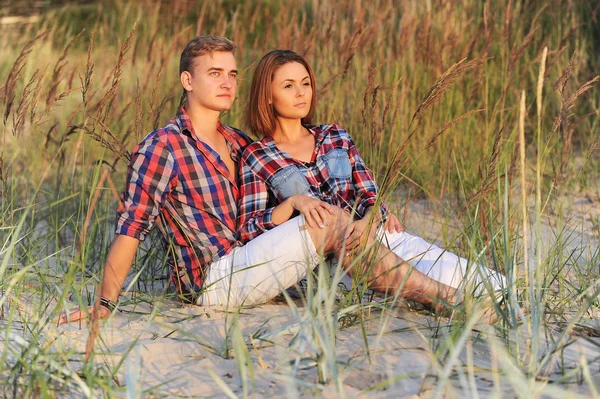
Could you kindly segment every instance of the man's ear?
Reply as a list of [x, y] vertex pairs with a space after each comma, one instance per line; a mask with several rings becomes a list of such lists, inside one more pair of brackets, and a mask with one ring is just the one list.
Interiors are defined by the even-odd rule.
[[180, 76], [180, 80], [183, 87], [186, 91], [191, 91], [192, 89], [191, 81], [192, 77], [189, 71], [183, 71]]

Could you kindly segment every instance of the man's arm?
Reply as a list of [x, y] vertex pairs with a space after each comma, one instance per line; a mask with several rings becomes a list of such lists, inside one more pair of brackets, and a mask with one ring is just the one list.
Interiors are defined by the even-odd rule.
[[[140, 241], [138, 239], [124, 235], [117, 235], [113, 241], [108, 254], [105, 266], [100, 296], [110, 300], [116, 302], [124, 282], [131, 268], [136, 251]], [[88, 314], [92, 313], [92, 305], [87, 310], [77, 309], [67, 316], [67, 314], [62, 314], [58, 320], [58, 324], [63, 324], [69, 321], [76, 321], [86, 319]], [[106, 307], [100, 306], [99, 318], [105, 318], [110, 315], [110, 311]]]

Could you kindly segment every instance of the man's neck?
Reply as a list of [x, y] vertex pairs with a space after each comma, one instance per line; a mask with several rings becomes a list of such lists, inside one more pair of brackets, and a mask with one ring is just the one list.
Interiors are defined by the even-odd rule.
[[186, 111], [189, 117], [194, 130], [195, 135], [201, 140], [204, 138], [211, 138], [218, 134], [217, 128], [219, 121], [220, 112], [196, 106], [186, 106]]

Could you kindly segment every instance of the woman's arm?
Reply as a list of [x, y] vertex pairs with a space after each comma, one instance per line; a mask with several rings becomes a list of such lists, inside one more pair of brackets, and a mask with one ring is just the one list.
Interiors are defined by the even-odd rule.
[[[265, 182], [257, 176], [249, 165], [247, 157], [245, 153], [240, 163], [239, 173], [240, 175], [240, 194], [238, 205], [238, 231], [239, 239], [245, 243], [277, 225], [273, 219], [274, 207], [268, 207], [269, 194]], [[278, 211], [275, 215], [277, 221], [286, 216], [283, 208]], [[293, 212], [293, 209], [287, 216], [290, 217]]]
[[268, 207], [269, 201], [269, 195], [266, 183], [256, 174], [250, 166], [247, 157], [243, 157], [240, 166], [240, 197], [238, 209], [238, 232], [240, 240], [245, 243], [255, 238], [264, 232], [289, 220], [296, 209], [305, 215], [306, 222], [309, 227], [323, 226], [327, 223], [329, 216], [335, 213], [334, 207], [322, 201], [302, 195], [293, 195], [274, 207]]

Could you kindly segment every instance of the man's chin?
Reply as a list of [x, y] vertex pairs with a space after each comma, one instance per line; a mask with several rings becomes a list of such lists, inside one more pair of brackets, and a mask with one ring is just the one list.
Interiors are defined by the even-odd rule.
[[227, 101], [220, 101], [213, 104], [210, 108], [216, 111], [220, 111], [221, 112], [230, 110], [233, 105], [233, 100], [229, 100]]

